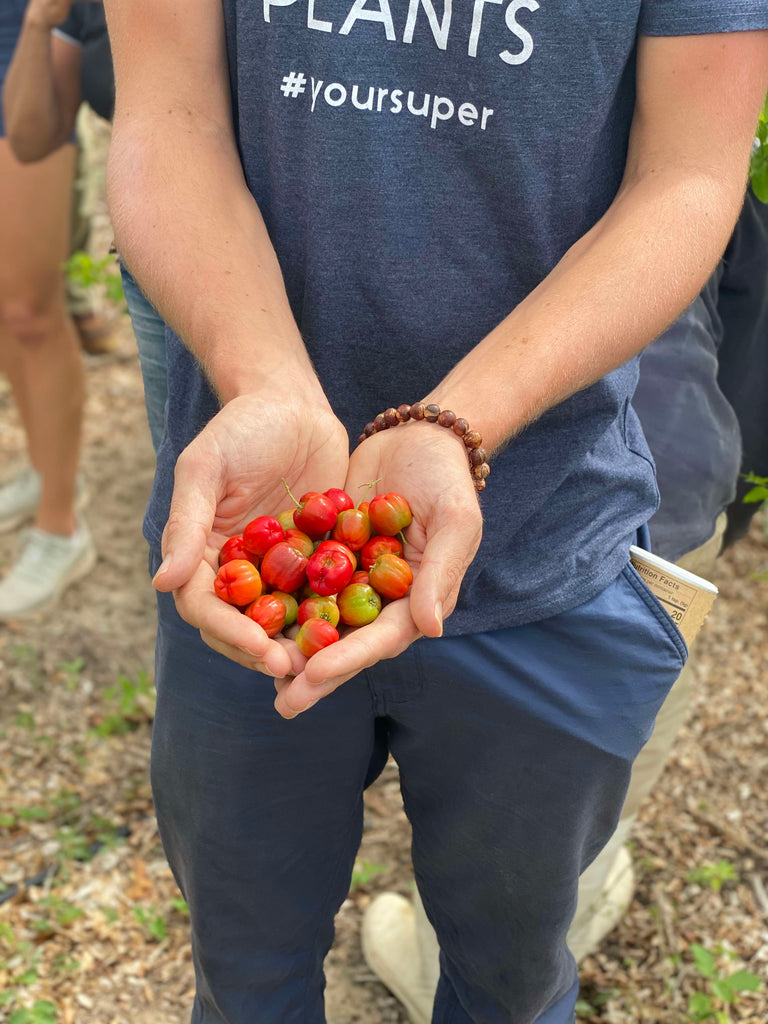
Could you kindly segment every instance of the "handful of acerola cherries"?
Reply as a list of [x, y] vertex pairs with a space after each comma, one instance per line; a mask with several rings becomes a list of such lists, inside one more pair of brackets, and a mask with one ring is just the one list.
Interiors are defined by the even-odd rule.
[[381, 611], [383, 601], [405, 597], [413, 580], [413, 572], [403, 557], [405, 529], [412, 523], [412, 514], [406, 499], [395, 493], [381, 494], [356, 506], [350, 496], [342, 490], [334, 487], [323, 493], [307, 492], [297, 502], [285, 486], [296, 507], [274, 516], [260, 516], [248, 523], [242, 534], [226, 540], [219, 555], [219, 570], [213, 586], [217, 595], [259, 624], [270, 638], [298, 625], [294, 639], [301, 653], [308, 658], [321, 649], [339, 640], [338, 625], [361, 626], [372, 622]]

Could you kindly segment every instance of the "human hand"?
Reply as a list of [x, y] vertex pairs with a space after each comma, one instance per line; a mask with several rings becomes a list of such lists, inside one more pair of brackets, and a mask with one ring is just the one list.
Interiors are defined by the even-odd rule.
[[454, 609], [463, 577], [478, 548], [482, 532], [482, 518], [463, 443], [451, 432], [418, 423], [409, 423], [375, 434], [360, 445], [351, 456], [345, 489], [356, 500], [362, 500], [362, 485], [377, 479], [377, 493], [397, 492], [407, 498], [414, 517], [408, 529], [404, 556], [415, 571], [411, 594], [387, 605], [371, 624], [343, 632], [340, 641], [315, 654], [294, 678], [275, 679], [278, 692], [275, 707], [284, 718], [294, 717], [365, 668], [402, 652], [421, 635], [436, 637], [442, 635], [442, 622]]
[[26, 12], [26, 18], [29, 23], [47, 30], [51, 30], [64, 22], [70, 13], [74, 0], [30, 0]]
[[296, 494], [343, 485], [348, 467], [348, 438], [345, 430], [324, 401], [288, 401], [248, 394], [229, 401], [179, 457], [176, 465], [173, 498], [162, 544], [163, 561], [153, 581], [158, 591], [173, 591], [179, 615], [201, 632], [202, 639], [214, 650], [247, 667], [277, 677], [300, 672], [306, 661], [291, 640], [270, 640], [260, 626], [215, 595], [213, 583], [218, 569], [219, 550], [229, 537], [238, 534], [257, 515], [278, 513], [287, 506], [283, 477]]

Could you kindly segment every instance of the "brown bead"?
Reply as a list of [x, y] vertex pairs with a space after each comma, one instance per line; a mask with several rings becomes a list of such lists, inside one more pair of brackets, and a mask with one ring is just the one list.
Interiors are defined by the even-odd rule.
[[385, 420], [388, 426], [397, 426], [400, 422], [396, 408], [390, 407], [383, 414]]
[[487, 452], [481, 447], [468, 450], [469, 461], [471, 466], [474, 467], [478, 466], [487, 461]]
[[471, 430], [464, 434], [464, 443], [467, 448], [476, 448], [482, 446], [482, 437], [478, 431]]
[[425, 419], [429, 422], [437, 422], [440, 412], [440, 408], [435, 404], [430, 404], [425, 407]]
[[475, 491], [479, 492], [485, 489], [486, 485], [485, 479], [475, 479], [474, 481]]
[[397, 412], [401, 423], [410, 420], [410, 414], [411, 406], [407, 404], [403, 404], [397, 408]]
[[373, 422], [370, 422], [365, 425], [364, 430], [364, 435], [366, 438], [371, 436], [376, 430], [375, 426]]
[[362, 443], [366, 439], [368, 435], [364, 433], [358, 436], [358, 444]]
[[426, 406], [422, 403], [414, 403], [410, 409], [410, 418], [416, 420], [423, 420], [425, 417]]
[[384, 414], [378, 414], [375, 418], [374, 423], [374, 427], [375, 431], [379, 431], [387, 429], [388, 425], [385, 419]]
[[442, 410], [439, 415], [437, 421], [440, 426], [447, 428], [452, 428], [457, 419], [456, 414], [449, 410]]
[[476, 479], [486, 479], [490, 473], [490, 467], [485, 461], [482, 464], [474, 467], [472, 471], [473, 475]]
[[469, 429], [469, 424], [465, 419], [461, 418], [457, 418], [453, 426], [454, 432], [459, 436], [463, 436]]

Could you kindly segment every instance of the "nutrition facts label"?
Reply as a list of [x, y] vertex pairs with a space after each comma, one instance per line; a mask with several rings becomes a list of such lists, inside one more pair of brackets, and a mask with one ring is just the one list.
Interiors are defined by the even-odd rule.
[[676, 624], [687, 644], [691, 644], [710, 610], [718, 591], [713, 584], [655, 555], [633, 546], [630, 550], [631, 563]]
[[646, 583], [669, 613], [673, 620], [680, 624], [691, 606], [698, 592], [696, 588], [671, 577], [649, 565], [633, 558], [633, 564], [644, 579]]

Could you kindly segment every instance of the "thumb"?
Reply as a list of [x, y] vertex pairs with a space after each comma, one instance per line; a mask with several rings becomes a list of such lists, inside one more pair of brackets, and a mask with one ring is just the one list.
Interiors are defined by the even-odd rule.
[[162, 544], [163, 560], [153, 579], [153, 584], [157, 590], [165, 592], [174, 590], [187, 583], [202, 562], [213, 523], [218, 500], [217, 489], [220, 482], [217, 463], [190, 447], [181, 454], [176, 465], [173, 494], [168, 519], [163, 533]]
[[436, 638], [442, 635], [444, 618], [452, 612], [456, 604], [462, 580], [478, 548], [482, 533], [482, 522], [479, 507], [475, 510], [457, 510], [450, 520], [442, 524], [433, 532], [429, 532], [419, 568], [415, 576], [410, 597], [411, 616], [416, 626], [423, 635]]

